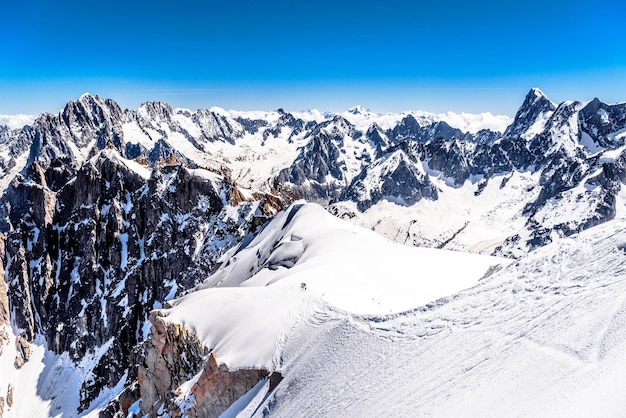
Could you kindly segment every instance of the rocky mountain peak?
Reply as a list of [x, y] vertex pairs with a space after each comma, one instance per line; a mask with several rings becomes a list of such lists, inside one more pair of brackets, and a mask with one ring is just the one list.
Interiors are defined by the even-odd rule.
[[407, 115], [392, 129], [389, 136], [393, 138], [397, 141], [414, 139], [417, 138], [421, 125], [413, 115]]
[[527, 95], [527, 99], [534, 97], [534, 101], [541, 100], [546, 100], [551, 102], [551, 101], [543, 91], [536, 87], [532, 87]]
[[170, 105], [166, 103], [162, 102], [144, 102], [140, 107], [138, 111], [139, 115], [146, 118], [150, 118], [157, 121], [171, 121], [174, 112]]
[[364, 115], [370, 112], [367, 109], [361, 105], [357, 105], [353, 107], [349, 109], [348, 108], [348, 112], [355, 115]]
[[84, 124], [95, 127], [110, 123], [112, 119], [121, 119], [123, 112], [117, 103], [110, 99], [102, 99], [99, 95], [93, 96], [89, 93], [85, 93], [76, 101], [70, 101], [61, 112], [60, 116], [71, 130], [75, 125], [81, 126]]
[[407, 143], [403, 142], [398, 146], [391, 149], [381, 158], [361, 172], [344, 191], [340, 199], [356, 201], [358, 210], [364, 211], [381, 200], [391, 201], [399, 205], [408, 206], [412, 205], [424, 198], [433, 200], [437, 200], [437, 190]]
[[505, 130], [503, 136], [508, 137], [528, 137], [528, 139], [543, 129], [545, 122], [557, 108], [557, 105], [548, 98], [542, 91], [537, 88], [532, 88], [526, 96], [522, 105], [519, 109], [512, 124]]

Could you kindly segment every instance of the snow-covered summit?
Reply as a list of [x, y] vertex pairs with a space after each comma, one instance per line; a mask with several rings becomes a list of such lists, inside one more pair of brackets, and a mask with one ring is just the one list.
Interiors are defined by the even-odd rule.
[[530, 139], [544, 130], [551, 116], [557, 108], [557, 105], [547, 98], [542, 91], [536, 88], [532, 88], [527, 94], [523, 103], [516, 114], [513, 122], [504, 132], [504, 137], [513, 137], [518, 136], [526, 139]]
[[534, 95], [535, 99], [535, 101], [542, 100], [547, 100], [551, 102], [552, 104], [556, 105], [555, 103], [551, 101], [545, 93], [540, 89], [536, 87], [534, 87], [530, 89], [529, 95]]
[[356, 115], [360, 114], [362, 115], [368, 113], [370, 111], [361, 105], [357, 105], [347, 110], [349, 112]]

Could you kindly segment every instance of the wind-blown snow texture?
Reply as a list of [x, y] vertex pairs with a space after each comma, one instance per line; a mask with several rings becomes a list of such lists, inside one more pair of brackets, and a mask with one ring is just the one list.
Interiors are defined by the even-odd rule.
[[[247, 280], [238, 287], [216, 287], [198, 290], [176, 301], [166, 313], [167, 320], [179, 322], [195, 332], [227, 364], [237, 367], [265, 367], [286, 377], [270, 394], [267, 385], [242, 409], [242, 416], [352, 416], [465, 415], [620, 416], [626, 403], [621, 389], [626, 381], [626, 253], [626, 223], [622, 218], [540, 249], [478, 282], [474, 287], [451, 295], [430, 293], [443, 279], [455, 279], [446, 270], [445, 262], [454, 263], [458, 269], [487, 266], [491, 260], [472, 257], [454, 260], [463, 254], [438, 254], [440, 261], [417, 249], [412, 259], [416, 268], [403, 267], [407, 278], [396, 272], [383, 277], [358, 267], [340, 282], [333, 264], [326, 267], [331, 279], [312, 273], [307, 291], [300, 291], [298, 283], [304, 275], [297, 270], [314, 260], [298, 261], [293, 268], [267, 275], [263, 281]], [[348, 305], [362, 299], [356, 310], [376, 312], [366, 300], [397, 286], [414, 297], [414, 309], [401, 310], [407, 306], [400, 301], [393, 313], [366, 314], [353, 312]], [[250, 264], [243, 250], [224, 275], [219, 271], [205, 283], [205, 288]], [[309, 224], [314, 208], [301, 208], [289, 225], [287, 234]], [[276, 244], [271, 238], [262, 245], [251, 243], [247, 248], [262, 254]], [[348, 282], [350, 297], [328, 297]], [[347, 250], [342, 253], [351, 266], [361, 254]], [[284, 219], [277, 218], [269, 227], [271, 233], [279, 232]], [[390, 253], [375, 246], [381, 265]], [[274, 251], [289, 259], [279, 245]], [[328, 239], [338, 239], [331, 232]]]
[[[176, 396], [150, 393], [162, 406], [192, 413], [200, 385], [204, 349], [232, 370], [252, 368], [260, 373], [280, 372], [284, 380], [277, 385], [276, 374], [235, 405], [229, 414], [334, 415], [353, 410], [355, 415], [407, 415], [408, 411], [452, 415], [476, 408], [478, 415], [502, 413], [508, 405], [513, 414], [580, 413], [602, 406], [610, 416], [622, 405], [610, 384], [622, 384], [618, 372], [623, 369], [620, 298], [626, 168], [626, 104], [551, 102], [539, 89], [531, 89], [512, 123], [503, 117], [425, 113], [375, 114], [358, 106], [340, 114], [310, 112], [236, 112], [216, 108], [191, 111], [156, 102], [143, 104], [138, 110], [123, 110], [112, 100], [85, 94], [55, 115], [43, 113], [25, 126], [0, 126], [0, 360], [0, 377], [0, 409], [6, 416], [37, 415], [134, 414], [148, 410], [139, 398], [150, 382], [137, 382], [137, 363], [152, 371], [173, 366], [168, 375], [187, 380]], [[196, 335], [167, 347], [198, 355], [193, 358], [153, 359], [150, 311], [183, 294], [159, 321], [176, 325], [168, 335]], [[320, 207], [293, 201], [300, 198], [317, 203], [352, 226], [330, 217]], [[353, 225], [363, 226], [407, 247], [397, 246]], [[530, 367], [543, 361], [553, 377]], [[243, 336], [259, 349], [253, 353], [243, 347]], [[204, 347], [184, 348], [195, 337]], [[176, 390], [179, 380], [159, 389]], [[555, 361], [554, 352], [570, 354]], [[566, 362], [577, 357], [584, 366]]]
[[[226, 254], [227, 262], [192, 292], [173, 302], [175, 307], [165, 318], [182, 324], [197, 335], [206, 347], [211, 347], [219, 358], [232, 368], [253, 367], [276, 369], [278, 365], [271, 362], [276, 353], [275, 341], [284, 321], [294, 314], [295, 305], [301, 305], [303, 296], [310, 299], [313, 295], [339, 309], [359, 314], [386, 314], [400, 312], [425, 304], [473, 285], [491, 269], [510, 260], [492, 257], [424, 248], [411, 248], [390, 242], [372, 232], [359, 228], [333, 217], [316, 205], [297, 202], [279, 214], [247, 245], [231, 250], [235, 255]], [[209, 321], [204, 322], [205, 317], [223, 319], [232, 316], [244, 316], [237, 321], [225, 320], [219, 326]], [[233, 322], [251, 323], [247, 331], [232, 329]], [[300, 288], [301, 283], [306, 283], [306, 292]]]

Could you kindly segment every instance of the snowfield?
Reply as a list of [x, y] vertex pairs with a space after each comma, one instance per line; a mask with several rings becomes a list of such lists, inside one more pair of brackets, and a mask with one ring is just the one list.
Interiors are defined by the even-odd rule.
[[[371, 314], [382, 315], [402, 312], [435, 300], [476, 284], [481, 277], [511, 260], [450, 251], [407, 247], [388, 241], [374, 233], [335, 218], [318, 205], [298, 202], [276, 216], [267, 227], [246, 246], [233, 249], [225, 265], [195, 290], [172, 303], [175, 308], [163, 311], [167, 320], [181, 324], [195, 333], [207, 348], [213, 348], [216, 355], [232, 369], [258, 367], [274, 370], [281, 366], [275, 362], [282, 354], [276, 351], [276, 337], [292, 326], [291, 322], [303, 320], [310, 315], [310, 308], [323, 304], [353, 314]], [[232, 324], [248, 325], [239, 329]], [[304, 282], [306, 290], [300, 289]]]
[[[30, 359], [20, 368], [14, 367], [14, 361], [17, 353], [14, 331], [6, 329], [9, 338], [6, 344], [2, 346], [2, 351], [0, 357], [0, 396], [6, 396], [11, 386], [13, 390], [12, 406], [8, 407], [5, 399], [5, 408], [3, 418], [42, 417], [60, 417], [69, 418], [79, 416], [76, 411], [79, 405], [79, 394], [82, 382], [93, 377], [91, 373], [94, 367], [110, 347], [110, 343], [94, 350], [90, 350], [78, 364], [74, 363], [67, 353], [59, 356], [49, 350], [44, 339], [39, 336], [30, 346]], [[103, 390], [87, 411], [83, 412], [80, 416], [97, 417], [99, 412], [110, 400], [123, 390], [126, 383], [126, 374], [114, 388]]]
[[[173, 308], [163, 311], [167, 320], [179, 323], [196, 332], [205, 346], [213, 349], [219, 361], [233, 368], [263, 367], [281, 372], [285, 379], [268, 395], [269, 383], [257, 388], [230, 409], [227, 416], [378, 416], [625, 416], [626, 400], [622, 393], [626, 378], [626, 221], [616, 220], [539, 249], [506, 267], [502, 259], [444, 251], [402, 247], [332, 218], [314, 204], [296, 205], [278, 216], [257, 238], [238, 250], [222, 268], [195, 291], [173, 302]], [[300, 282], [306, 282], [307, 290], [300, 290]]]

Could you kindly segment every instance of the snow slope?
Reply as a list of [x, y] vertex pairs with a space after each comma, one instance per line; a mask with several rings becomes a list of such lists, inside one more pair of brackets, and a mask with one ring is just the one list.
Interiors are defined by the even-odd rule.
[[460, 251], [489, 254], [508, 237], [522, 230], [527, 219], [521, 214], [525, 205], [537, 197], [539, 189], [533, 186], [538, 182], [538, 175], [530, 172], [513, 172], [507, 175], [496, 175], [477, 196], [479, 182], [467, 181], [460, 187], [454, 188], [447, 186], [445, 178], [429, 177], [439, 192], [437, 200], [424, 199], [412, 206], [400, 205], [388, 200], [381, 201], [361, 213], [354, 202], [344, 201], [333, 204], [331, 208], [332, 212], [354, 224], [370, 229], [391, 240], [406, 245], [443, 248]]
[[[324, 216], [321, 209], [309, 204], [279, 215], [262, 234], [265, 240], [253, 240], [200, 289], [173, 302], [174, 308], [164, 311], [166, 318], [194, 330], [206, 346], [213, 348], [218, 360], [234, 368], [260, 366], [283, 373], [284, 379], [271, 394], [267, 393], [269, 383], [255, 389], [228, 414], [243, 416], [416, 416], [623, 416], [626, 405], [623, 389], [626, 379], [626, 221], [620, 218], [546, 246], [478, 281], [487, 267], [502, 262], [498, 259], [442, 251], [405, 248], [413, 253], [396, 256], [399, 247]], [[311, 240], [303, 232], [328, 236], [327, 241], [318, 236]], [[342, 258], [344, 267], [337, 270], [332, 261]], [[375, 262], [384, 265], [381, 270], [369, 270]], [[299, 290], [300, 281], [307, 281], [307, 291]]]
[[[82, 383], [88, 379], [93, 379], [93, 371], [101, 357], [105, 355], [111, 344], [107, 344], [90, 351], [76, 364], [67, 353], [58, 356], [47, 348], [45, 340], [39, 335], [30, 346], [30, 359], [20, 368], [15, 367], [13, 363], [17, 355], [14, 331], [5, 326], [9, 340], [2, 347], [2, 355], [0, 355], [0, 393], [5, 399], [5, 406], [3, 418], [40, 417], [46, 416], [71, 418], [79, 416], [76, 412], [79, 405], [79, 394]], [[126, 383], [126, 374], [113, 389], [105, 389], [93, 403], [89, 409], [80, 414], [80, 416], [98, 416], [98, 410], [102, 408], [123, 389]], [[6, 398], [11, 386], [13, 394], [12, 404], [9, 408]]]
[[626, 223], [617, 221], [538, 250], [522, 261], [483, 281], [475, 287], [451, 297], [406, 313], [381, 317], [355, 316], [324, 305], [287, 340], [283, 355], [285, 378], [270, 398], [253, 408], [273, 416], [429, 416], [624, 416], [626, 404], [623, 389], [626, 379], [626, 275], [624, 245], [626, 241]]
[[[479, 279], [510, 260], [441, 250], [406, 247], [386, 240], [373, 232], [359, 228], [331, 216], [321, 206], [297, 202], [281, 213], [254, 239], [245, 246], [233, 250], [224, 266], [192, 292], [172, 302], [173, 308], [161, 311], [167, 321], [181, 324], [195, 333], [207, 348], [211, 348], [219, 359], [233, 369], [257, 367], [272, 370], [281, 370], [284, 345], [295, 328], [314, 317], [314, 312], [323, 307], [352, 315], [383, 315], [396, 314], [428, 303], [476, 284]], [[301, 289], [301, 283], [306, 283], [306, 290]]]

